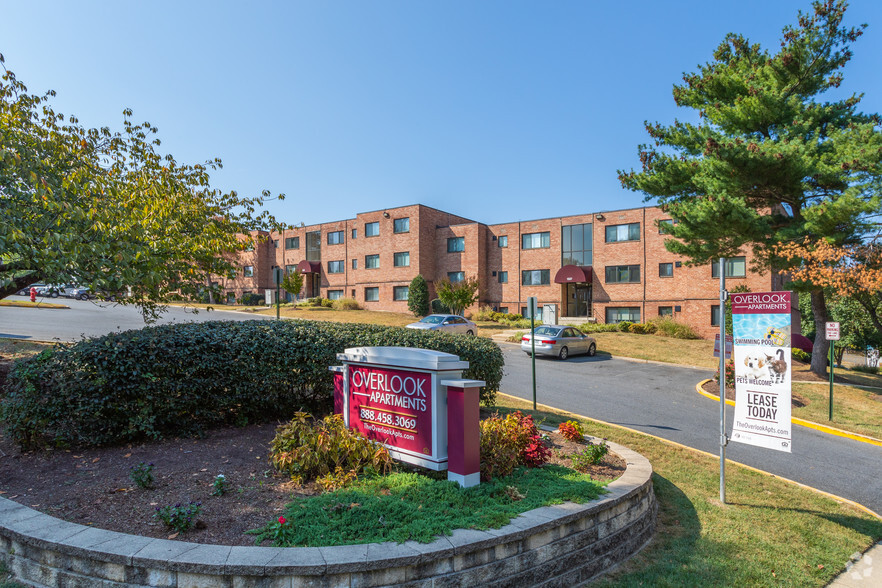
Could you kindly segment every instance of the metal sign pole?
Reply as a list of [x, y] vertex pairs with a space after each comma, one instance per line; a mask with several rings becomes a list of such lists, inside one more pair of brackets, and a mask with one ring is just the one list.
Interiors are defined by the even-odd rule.
[[528, 310], [530, 314], [531, 326], [531, 351], [532, 373], [533, 408], [535, 412], [537, 409], [536, 378], [535, 355], [535, 315], [537, 303], [535, 296], [528, 298]]
[[726, 386], [725, 364], [726, 360], [726, 321], [725, 304], [727, 296], [725, 288], [725, 258], [719, 258], [719, 265], [720, 282], [719, 301], [720, 345], [719, 370], [720, 404], [720, 501], [725, 505], [725, 452], [727, 443], [726, 430], [726, 404], [725, 400]]
[[830, 339], [830, 375], [829, 398], [829, 411], [828, 420], [833, 421], [833, 397], [834, 375], [834, 354], [835, 340]]

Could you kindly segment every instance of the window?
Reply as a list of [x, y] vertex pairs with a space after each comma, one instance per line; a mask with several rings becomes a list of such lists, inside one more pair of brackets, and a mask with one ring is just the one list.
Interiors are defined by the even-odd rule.
[[608, 307], [606, 310], [606, 323], [616, 323], [624, 321], [635, 322], [640, 322], [640, 311], [639, 307]]
[[370, 223], [365, 223], [365, 237], [372, 237], [379, 236], [379, 222], [374, 222]]
[[542, 232], [540, 233], [531, 233], [522, 235], [522, 249], [550, 248], [550, 232]]
[[720, 326], [720, 305], [711, 305], [711, 326]]
[[299, 237], [290, 237], [285, 239], [285, 249], [299, 249], [300, 245]]
[[306, 232], [306, 261], [318, 262], [321, 261], [321, 231]]
[[508, 272], [506, 271], [501, 271], [499, 272], [498, 273], [498, 282], [501, 283], [508, 283]]
[[380, 267], [379, 257], [378, 253], [374, 255], [369, 255], [365, 256], [365, 269], [376, 269]]
[[447, 239], [447, 253], [456, 252], [460, 252], [464, 251], [464, 237], [453, 237]]
[[508, 314], [508, 307], [499, 307], [497, 311], [503, 314]]
[[358, 262], [355, 258], [350, 261], [352, 261], [351, 265], [353, 270], [358, 269]]
[[279, 247], [279, 240], [274, 238], [273, 243], [274, 248], [278, 249]]
[[336, 244], [340, 244], [344, 243], [344, 231], [335, 231], [327, 233], [327, 243], [330, 245]]
[[588, 266], [592, 265], [593, 261], [592, 251], [593, 247], [593, 226], [590, 222], [585, 224], [566, 226], [562, 227], [562, 256], [561, 265], [567, 265]]
[[550, 270], [546, 269], [540, 270], [526, 270], [522, 271], [522, 285], [546, 285], [550, 284]]
[[409, 286], [395, 286], [393, 289], [393, 300], [400, 301], [404, 301], [408, 300], [409, 292]]
[[658, 307], [658, 313], [660, 317], [671, 316], [673, 316], [673, 307], [671, 306], [662, 306]]
[[329, 261], [327, 270], [328, 274], [338, 274], [344, 272], [344, 263], [343, 259], [338, 261]]
[[343, 299], [343, 290], [328, 290], [327, 293], [327, 298], [331, 300]]
[[253, 277], [253, 266], [249, 265], [243, 267], [243, 276], [246, 277]]
[[498, 247], [503, 248], [507, 248], [508, 246], [508, 239], [507, 235], [503, 235], [498, 237]]
[[351, 231], [351, 238], [354, 239], [352, 240], [357, 239], [357, 229], [355, 228], [354, 227]]
[[401, 218], [393, 220], [393, 233], [405, 233], [409, 232], [409, 218]]
[[295, 265], [286, 265], [285, 268], [285, 274], [291, 274], [296, 272], [297, 266]]
[[605, 239], [607, 243], [613, 242], [632, 241], [636, 241], [640, 239], [640, 223], [630, 223], [632, 224], [613, 225], [607, 226], [605, 230]]
[[[543, 307], [537, 305], [535, 320], [541, 322], [542, 319]], [[521, 315], [526, 318], [528, 318], [528, 307], [522, 305], [521, 310]]]
[[671, 234], [671, 226], [672, 228], [675, 222], [671, 219], [666, 219], [658, 221], [659, 234], [665, 235], [666, 234]]
[[365, 289], [365, 301], [379, 301], [379, 287], [369, 287]]
[[624, 265], [622, 266], [606, 266], [605, 271], [606, 283], [640, 283], [640, 265]]
[[659, 277], [673, 277], [673, 263], [659, 263]]
[[[728, 277], [746, 277], [746, 258], [743, 256], [738, 257], [726, 258], [725, 265], [726, 263], [725, 276]], [[719, 260], [712, 261], [712, 278], [719, 278]]]
[[458, 271], [456, 272], [448, 272], [447, 275], [448, 279], [453, 283], [462, 282], [465, 278], [464, 271]]
[[410, 265], [410, 261], [409, 252], [395, 252], [394, 255], [393, 267], [406, 267]]
[[228, 304], [234, 304], [236, 299], [235, 292], [229, 291], [227, 292], [226, 293], [226, 300]]

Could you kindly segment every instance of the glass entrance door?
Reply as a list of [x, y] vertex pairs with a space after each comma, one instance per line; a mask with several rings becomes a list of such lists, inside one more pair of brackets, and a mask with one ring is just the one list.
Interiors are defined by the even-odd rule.
[[584, 283], [569, 283], [566, 287], [566, 317], [587, 317], [591, 316], [591, 285]]

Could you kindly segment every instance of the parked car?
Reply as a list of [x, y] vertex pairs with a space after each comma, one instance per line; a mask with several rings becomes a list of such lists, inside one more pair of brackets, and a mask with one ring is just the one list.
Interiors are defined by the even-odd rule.
[[89, 287], [77, 286], [70, 288], [66, 288], [63, 295], [70, 298], [81, 300], [87, 300], [94, 297], [94, 295]]
[[43, 283], [34, 283], [18, 291], [17, 294], [21, 296], [30, 296], [30, 290], [33, 286], [38, 292], [42, 289], [47, 287], [47, 284]]
[[67, 291], [76, 287], [74, 284], [46, 284], [41, 288], [37, 288], [37, 296], [47, 296], [52, 298], [56, 298], [60, 296], [67, 296]]
[[476, 335], [477, 331], [477, 325], [473, 322], [459, 315], [439, 314], [431, 314], [421, 319], [420, 321], [406, 325], [407, 328], [426, 330], [431, 330], [472, 335]]
[[[559, 325], [543, 325], [535, 328], [535, 354], [540, 355], [556, 356], [562, 360], [566, 360], [572, 354], [586, 354], [593, 357], [596, 352], [596, 342], [594, 338], [584, 334], [577, 328]], [[522, 336], [521, 349], [531, 356], [533, 348], [530, 333]]]

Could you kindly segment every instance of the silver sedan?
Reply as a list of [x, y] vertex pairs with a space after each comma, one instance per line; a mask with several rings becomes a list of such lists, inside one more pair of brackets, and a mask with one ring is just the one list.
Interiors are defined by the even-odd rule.
[[[573, 327], [557, 325], [543, 325], [535, 328], [535, 354], [556, 356], [563, 360], [574, 354], [586, 354], [593, 357], [596, 352], [596, 342], [594, 338], [584, 334], [578, 329]], [[521, 349], [530, 355], [533, 349], [530, 333], [522, 336]]]
[[431, 330], [470, 335], [476, 335], [477, 331], [477, 325], [473, 322], [458, 315], [436, 314], [432, 314], [421, 319], [420, 321], [406, 325], [407, 328], [426, 330]]

